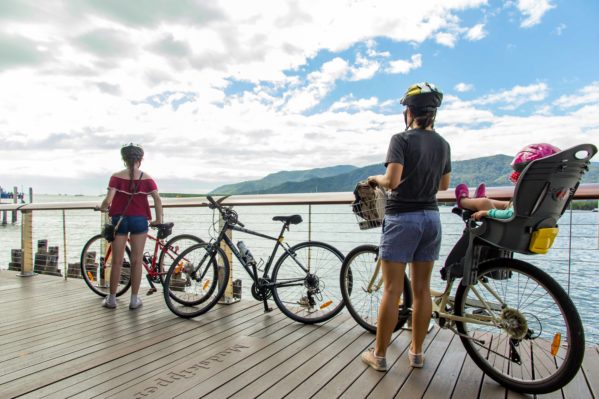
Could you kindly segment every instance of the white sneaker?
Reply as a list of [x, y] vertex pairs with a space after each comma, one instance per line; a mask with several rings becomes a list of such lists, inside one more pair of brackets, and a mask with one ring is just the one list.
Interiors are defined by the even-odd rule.
[[143, 304], [140, 298], [138, 297], [136, 297], [131, 299], [129, 307], [131, 309], [135, 309], [140, 308]]
[[102, 303], [102, 306], [108, 308], [112, 309], [116, 308], [117, 304], [116, 302], [116, 298], [108, 296], [107, 296], [103, 299]]

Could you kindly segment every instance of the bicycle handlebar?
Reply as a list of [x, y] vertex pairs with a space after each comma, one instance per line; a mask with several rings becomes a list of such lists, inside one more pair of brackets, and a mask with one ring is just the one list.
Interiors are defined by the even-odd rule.
[[[236, 224], [242, 227], [246, 227], [243, 223], [238, 220], [236, 212], [230, 209], [230, 207], [226, 207], [222, 206], [219, 202], [214, 200], [212, 196], [208, 195], [206, 197], [210, 204], [209, 207], [211, 209], [218, 209], [222, 216], [227, 220], [227, 218], [230, 222], [232, 218], [232, 224]], [[229, 217], [234, 214], [233, 218]]]

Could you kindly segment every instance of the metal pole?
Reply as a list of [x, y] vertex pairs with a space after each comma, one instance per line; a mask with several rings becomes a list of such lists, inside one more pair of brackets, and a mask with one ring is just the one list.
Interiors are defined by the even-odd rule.
[[66, 218], [65, 211], [63, 208], [62, 212], [63, 230], [63, 246], [64, 272], [64, 276], [65, 282], [67, 279], [68, 270], [67, 259], [67, 249], [66, 228]]
[[29, 203], [32, 203], [33, 201], [33, 191], [31, 187], [29, 187]]

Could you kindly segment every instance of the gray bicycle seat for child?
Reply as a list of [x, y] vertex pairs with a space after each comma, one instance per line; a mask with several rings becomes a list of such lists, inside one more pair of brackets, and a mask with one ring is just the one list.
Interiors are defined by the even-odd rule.
[[589, 169], [590, 159], [597, 153], [597, 148], [591, 144], [582, 144], [560, 152], [551, 156], [533, 161], [524, 169], [515, 187], [513, 198], [514, 213], [512, 218], [503, 220], [487, 218], [483, 218], [481, 225], [470, 232], [477, 238], [498, 247], [511, 251], [526, 254], [545, 253], [550, 248], [557, 233], [557, 222], [567, 208], [579, 185], [583, 174]]

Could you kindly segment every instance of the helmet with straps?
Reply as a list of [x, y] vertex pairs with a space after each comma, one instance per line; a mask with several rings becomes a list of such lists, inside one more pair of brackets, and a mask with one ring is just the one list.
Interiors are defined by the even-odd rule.
[[428, 111], [434, 111], [442, 104], [443, 94], [434, 84], [426, 82], [412, 84], [407, 90], [400, 102], [403, 105], [412, 108], [424, 109]]
[[544, 143], [537, 143], [528, 145], [521, 149], [515, 156], [511, 164], [512, 168], [514, 171], [509, 178], [513, 183], [516, 183], [521, 173], [529, 163], [537, 159], [540, 159], [557, 153], [561, 151], [560, 149], [550, 144]]

